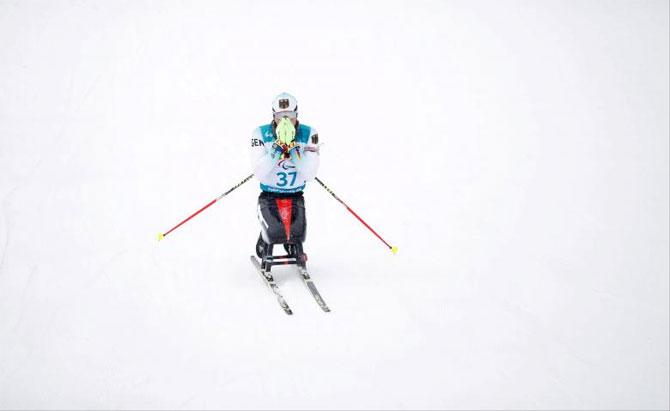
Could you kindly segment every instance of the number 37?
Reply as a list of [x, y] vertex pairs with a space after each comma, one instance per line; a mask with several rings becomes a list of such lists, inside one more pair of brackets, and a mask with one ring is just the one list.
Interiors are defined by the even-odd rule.
[[288, 173], [280, 172], [276, 174], [279, 178], [279, 183], [278, 181], [277, 186], [282, 187], [286, 186], [288, 184], [288, 180], [287, 178], [289, 174], [292, 178], [291, 181], [289, 185], [292, 186], [295, 182], [297, 174], [297, 172], [290, 172]]

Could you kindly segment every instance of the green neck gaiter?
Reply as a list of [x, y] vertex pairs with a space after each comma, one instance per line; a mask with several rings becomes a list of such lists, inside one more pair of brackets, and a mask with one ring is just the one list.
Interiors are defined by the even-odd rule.
[[292, 123], [288, 118], [284, 117], [278, 123], [276, 128], [276, 132], [279, 141], [283, 144], [288, 145], [294, 141], [296, 132], [295, 126]]

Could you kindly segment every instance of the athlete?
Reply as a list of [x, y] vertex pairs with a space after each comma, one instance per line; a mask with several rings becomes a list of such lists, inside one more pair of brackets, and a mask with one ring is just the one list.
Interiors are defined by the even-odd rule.
[[256, 246], [256, 253], [259, 258], [272, 254], [273, 244], [282, 244], [289, 255], [299, 257], [306, 234], [305, 210], [303, 192], [307, 182], [315, 178], [319, 165], [319, 146], [318, 135], [315, 129], [298, 121], [298, 105], [295, 97], [287, 93], [281, 93], [272, 101], [272, 123], [255, 128], [251, 138], [250, 156], [255, 177], [259, 179], [261, 191], [258, 200], [258, 216], [261, 226], [261, 231]]

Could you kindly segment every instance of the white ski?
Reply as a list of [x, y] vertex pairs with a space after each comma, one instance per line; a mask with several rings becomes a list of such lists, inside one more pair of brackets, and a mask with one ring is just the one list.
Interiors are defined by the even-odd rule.
[[250, 256], [251, 261], [254, 266], [261, 276], [264, 281], [275, 295], [279, 304], [286, 314], [291, 315], [293, 314], [292, 311], [283, 297], [280, 292], [279, 289], [270, 273], [265, 273], [262, 269], [260, 263], [255, 256]]
[[299, 273], [303, 282], [307, 287], [311, 294], [323, 311], [330, 312], [329, 308], [321, 296], [308, 273], [306, 269], [298, 264]]

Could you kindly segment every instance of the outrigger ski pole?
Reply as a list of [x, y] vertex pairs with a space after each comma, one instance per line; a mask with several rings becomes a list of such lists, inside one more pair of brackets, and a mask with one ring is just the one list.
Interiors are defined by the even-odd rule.
[[398, 252], [398, 247], [390, 245], [373, 229], [359, 216], [343, 201], [329, 188], [317, 177], [314, 179], [328, 192], [339, 202], [352, 214], [367, 228], [388, 247], [394, 255]]
[[209, 207], [213, 204], [227, 195], [231, 192], [239, 187], [251, 179], [255, 174], [251, 174], [243, 180], [236, 185], [231, 188], [227, 191], [219, 196], [197, 211], [185, 219], [165, 233], [158, 233], [158, 241], [162, 240], [166, 236], [179, 227]]

